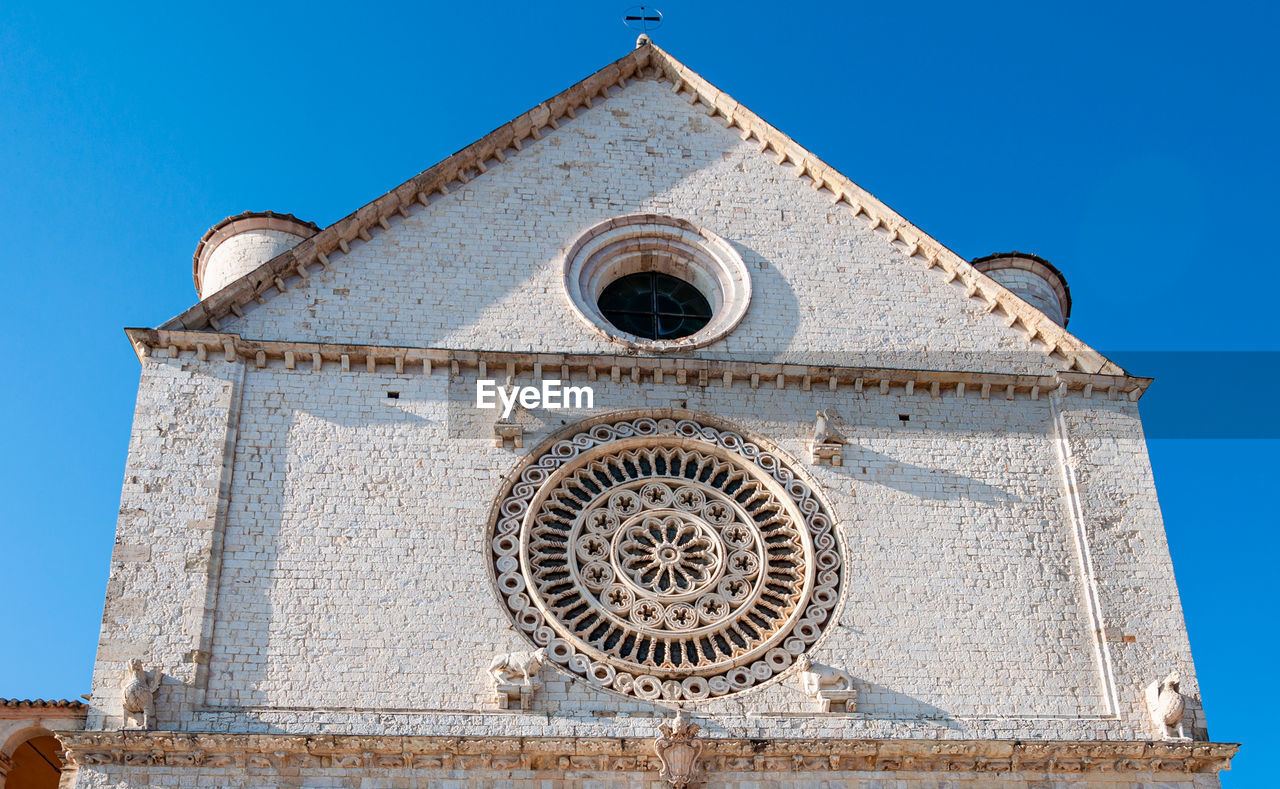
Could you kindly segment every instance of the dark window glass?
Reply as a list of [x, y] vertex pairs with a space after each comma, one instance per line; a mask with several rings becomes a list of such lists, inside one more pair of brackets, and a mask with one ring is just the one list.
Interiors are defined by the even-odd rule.
[[690, 283], [666, 274], [655, 272], [642, 272], [622, 277], [608, 285], [600, 295], [598, 305], [605, 317], [616, 327], [625, 332], [650, 339], [674, 339], [692, 335], [707, 325], [712, 316], [710, 304], [700, 291]]

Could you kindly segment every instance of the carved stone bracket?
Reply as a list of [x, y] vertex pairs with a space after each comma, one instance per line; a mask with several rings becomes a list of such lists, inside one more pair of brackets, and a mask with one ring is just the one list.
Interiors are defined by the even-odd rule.
[[844, 438], [832, 423], [833, 415], [824, 410], [816, 411], [816, 417], [813, 433], [809, 445], [810, 461], [817, 466], [827, 462], [834, 466], [842, 466], [842, 457], [843, 447], [846, 442]]
[[851, 713], [856, 711], [857, 690], [850, 675], [841, 669], [813, 663], [807, 655], [801, 655], [796, 662], [801, 689], [806, 695], [817, 700], [820, 713]]
[[529, 711], [532, 707], [532, 699], [541, 688], [541, 681], [533, 680], [529, 684], [519, 683], [495, 683], [493, 690], [493, 702], [497, 709], [507, 710], [514, 709]]
[[518, 449], [523, 448], [523, 428], [519, 423], [500, 421], [494, 424], [495, 446], [499, 448], [505, 448], [509, 443], [513, 448]]
[[825, 713], [851, 713], [856, 711], [857, 689], [842, 690], [825, 689], [818, 691], [819, 711]]
[[534, 696], [542, 686], [537, 674], [545, 661], [547, 652], [545, 648], [540, 648], [531, 652], [520, 652], [501, 654], [494, 657], [487, 669], [493, 688], [493, 703], [501, 710], [516, 709], [528, 712], [532, 707], [532, 701]]
[[842, 466], [842, 456], [844, 444], [836, 442], [810, 442], [809, 448], [810, 460], [814, 465], [830, 464], [837, 467]]

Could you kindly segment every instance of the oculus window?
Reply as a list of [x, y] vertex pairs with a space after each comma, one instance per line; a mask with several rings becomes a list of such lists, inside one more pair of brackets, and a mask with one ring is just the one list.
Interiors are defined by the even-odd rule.
[[648, 271], [623, 276], [606, 286], [598, 299], [598, 307], [607, 320], [622, 331], [651, 340], [678, 339], [692, 335], [704, 328], [712, 319], [712, 308], [706, 297], [693, 285], [679, 278], [657, 271]]
[[563, 264], [564, 291], [578, 317], [607, 340], [644, 351], [665, 352], [700, 348], [723, 338], [738, 325], [746, 313], [751, 297], [750, 272], [733, 245], [706, 229], [674, 217], [646, 214], [614, 217], [589, 228], [566, 249]]

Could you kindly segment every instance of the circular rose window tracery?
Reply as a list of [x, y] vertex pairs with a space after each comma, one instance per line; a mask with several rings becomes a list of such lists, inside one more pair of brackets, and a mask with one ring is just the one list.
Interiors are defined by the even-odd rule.
[[501, 500], [490, 546], [497, 586], [519, 629], [556, 662], [600, 686], [646, 699], [696, 700], [747, 690], [786, 669], [821, 636], [837, 599], [841, 565], [831, 520], [811, 489], [774, 454], [738, 434], [692, 421], [642, 417], [598, 424], [548, 446], [522, 469]]

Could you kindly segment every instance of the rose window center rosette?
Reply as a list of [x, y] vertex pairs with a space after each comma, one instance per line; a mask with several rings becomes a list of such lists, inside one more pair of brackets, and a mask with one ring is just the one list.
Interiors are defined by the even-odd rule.
[[699, 700], [746, 690], [785, 670], [821, 636], [837, 600], [841, 566], [832, 521], [811, 488], [773, 453], [736, 433], [692, 421], [643, 417], [598, 424], [543, 448], [520, 471], [499, 505], [491, 546], [497, 586], [518, 627], [555, 662], [598, 685], [644, 699]]

